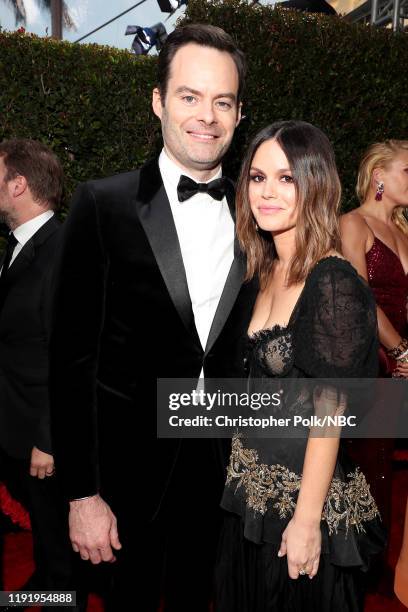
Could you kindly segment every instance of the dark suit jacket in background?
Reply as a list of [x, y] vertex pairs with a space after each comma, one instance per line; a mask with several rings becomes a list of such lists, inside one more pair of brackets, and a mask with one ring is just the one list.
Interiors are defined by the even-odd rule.
[[29, 458], [34, 445], [44, 452], [51, 453], [48, 387], [48, 349], [51, 317], [52, 275], [58, 237], [59, 222], [53, 215], [34, 235], [24, 246], [10, 267], [6, 279], [6, 285], [0, 296], [0, 447], [14, 458]]
[[5, 286], [1, 289], [0, 302], [0, 479], [5, 481], [12, 495], [21, 500], [30, 512], [33, 538], [33, 553], [35, 565], [32, 587], [41, 590], [78, 590], [78, 582], [74, 575], [73, 554], [67, 532], [67, 517], [54, 475], [43, 480], [28, 475], [33, 445], [52, 455], [50, 432], [48, 379], [49, 375], [49, 345], [51, 316], [53, 273], [56, 257], [60, 224], [54, 215], [41, 227], [24, 246], [8, 269]]

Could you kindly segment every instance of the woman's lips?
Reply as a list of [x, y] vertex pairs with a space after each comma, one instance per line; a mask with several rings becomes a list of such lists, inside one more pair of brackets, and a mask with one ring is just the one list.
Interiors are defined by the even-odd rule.
[[259, 207], [258, 210], [263, 214], [273, 214], [278, 212], [282, 210], [282, 208], [275, 206], [273, 207]]

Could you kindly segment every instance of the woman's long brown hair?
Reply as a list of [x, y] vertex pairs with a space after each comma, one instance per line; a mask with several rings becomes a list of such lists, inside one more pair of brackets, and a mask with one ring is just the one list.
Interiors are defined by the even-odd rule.
[[300, 121], [283, 121], [274, 123], [258, 133], [250, 144], [242, 165], [237, 187], [236, 205], [237, 215], [237, 234], [241, 247], [247, 258], [247, 281], [255, 275], [259, 276], [261, 287], [265, 287], [276, 257], [276, 253], [271, 233], [257, 229], [249, 201], [250, 170], [254, 156], [260, 145], [269, 140], [276, 140], [287, 157], [294, 181], [296, 190], [298, 213], [296, 227], [296, 251], [289, 267], [287, 285], [303, 282], [315, 264], [332, 249], [340, 250], [341, 246], [338, 221], [341, 195], [341, 186], [337, 171], [333, 149], [328, 139], [321, 130], [308, 123]]

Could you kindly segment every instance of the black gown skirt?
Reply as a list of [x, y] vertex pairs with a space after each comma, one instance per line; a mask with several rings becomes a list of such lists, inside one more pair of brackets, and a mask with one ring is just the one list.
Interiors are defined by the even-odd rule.
[[221, 538], [216, 570], [216, 603], [215, 612], [361, 612], [364, 605], [364, 576], [360, 568], [338, 567], [331, 562], [330, 553], [321, 553], [318, 574], [312, 580], [307, 576], [300, 576], [296, 580], [288, 579], [288, 569], [286, 557], [278, 558], [279, 545], [267, 543], [257, 544], [246, 539], [243, 534], [244, 527], [242, 519], [237, 515], [226, 512]]

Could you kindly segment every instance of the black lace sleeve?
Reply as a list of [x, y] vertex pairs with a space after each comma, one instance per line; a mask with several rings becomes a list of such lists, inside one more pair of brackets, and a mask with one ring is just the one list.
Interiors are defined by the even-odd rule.
[[374, 298], [369, 287], [357, 274], [353, 267], [346, 261], [336, 257], [330, 257], [317, 264], [310, 276], [305, 287], [304, 306], [299, 317], [295, 342], [296, 364], [306, 375], [315, 378], [367, 378], [376, 376], [378, 367], [378, 341], [376, 307]]

